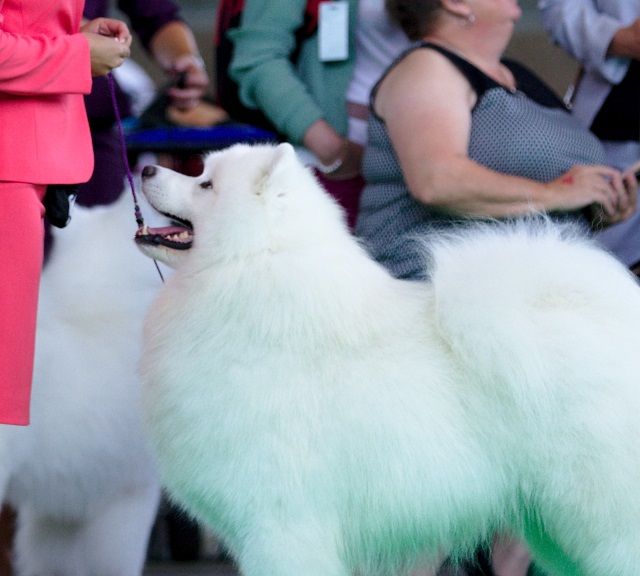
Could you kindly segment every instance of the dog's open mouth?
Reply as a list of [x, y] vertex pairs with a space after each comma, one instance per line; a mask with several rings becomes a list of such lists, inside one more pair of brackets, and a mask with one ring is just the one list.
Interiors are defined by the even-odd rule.
[[192, 247], [193, 239], [193, 230], [190, 223], [184, 222], [177, 223], [172, 226], [153, 228], [147, 227], [146, 225], [138, 229], [135, 236], [135, 241], [139, 244], [162, 246], [177, 250], [187, 250]]

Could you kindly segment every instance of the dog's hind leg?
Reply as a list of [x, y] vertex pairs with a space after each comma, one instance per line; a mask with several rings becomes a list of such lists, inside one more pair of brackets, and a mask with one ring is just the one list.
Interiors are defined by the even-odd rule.
[[300, 524], [296, 525], [289, 525], [285, 528], [264, 525], [257, 534], [247, 539], [244, 549], [238, 552], [239, 571], [245, 576], [350, 576], [350, 572], [341, 560], [337, 549], [338, 538], [335, 533], [319, 530], [314, 526]]
[[149, 537], [156, 513], [160, 496], [160, 488], [155, 483], [128, 494], [124, 494], [117, 500], [111, 503], [99, 514], [92, 518], [87, 527], [84, 535], [85, 549], [84, 553], [89, 567], [89, 574], [99, 576], [141, 576], [144, 565]]
[[580, 567], [552, 540], [539, 534], [532, 536], [530, 533], [527, 537], [527, 542], [533, 553], [536, 564], [546, 574], [550, 576], [601, 576], [605, 574], [609, 576], [633, 576], [638, 574], [636, 552], [640, 536], [637, 535], [619, 540], [612, 536], [589, 550], [588, 553], [581, 554]]
[[557, 505], [553, 514], [555, 527], [547, 531], [541, 527], [541, 523], [529, 522], [525, 529], [525, 536], [538, 565], [549, 574], [555, 576], [637, 576], [640, 563], [640, 514], [633, 512], [634, 507], [630, 502], [623, 515], [614, 513], [616, 509], [621, 510], [612, 500], [608, 506], [602, 505], [600, 514], [594, 514], [598, 506], [568, 507], [565, 502]]
[[542, 569], [549, 576], [582, 576], [582, 573], [575, 564], [551, 538], [541, 525], [540, 523], [530, 520], [525, 525], [525, 538], [529, 548], [533, 555], [537, 567]]
[[14, 547], [15, 553], [14, 568], [18, 576], [40, 576], [45, 575], [84, 576], [88, 573], [84, 563], [82, 541], [83, 522], [69, 520], [63, 521], [41, 516], [27, 506], [21, 506], [18, 511], [18, 524]]
[[155, 485], [125, 496], [105, 507], [104, 511], [87, 519], [65, 520], [39, 515], [27, 507], [19, 509], [17, 534], [15, 543], [17, 571], [18, 576], [140, 576], [144, 565], [149, 534], [154, 519], [159, 497], [159, 487]]

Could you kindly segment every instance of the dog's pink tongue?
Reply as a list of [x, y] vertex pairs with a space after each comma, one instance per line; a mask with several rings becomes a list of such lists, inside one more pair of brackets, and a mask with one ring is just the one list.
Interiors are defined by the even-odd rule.
[[152, 228], [146, 226], [137, 230], [137, 235], [160, 235], [165, 236], [175, 234], [179, 234], [184, 232], [185, 228], [177, 226], [172, 226]]

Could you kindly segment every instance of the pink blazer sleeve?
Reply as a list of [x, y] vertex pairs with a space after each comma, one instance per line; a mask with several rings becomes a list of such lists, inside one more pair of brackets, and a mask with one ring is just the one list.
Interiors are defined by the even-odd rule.
[[0, 29], [0, 92], [17, 95], [78, 93], [85, 94], [90, 92], [92, 83], [88, 42], [82, 34], [52, 37], [42, 35], [32, 36], [23, 36], [9, 33]]

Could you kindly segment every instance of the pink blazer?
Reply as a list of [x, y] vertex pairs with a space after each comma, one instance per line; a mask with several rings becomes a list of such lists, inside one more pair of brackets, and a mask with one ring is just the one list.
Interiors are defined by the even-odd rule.
[[89, 179], [93, 169], [93, 157], [90, 134], [82, 95], [89, 93], [92, 85], [89, 46], [84, 36], [78, 32], [85, 0], [0, 0], [0, 181], [26, 182], [36, 184], [60, 184], [84, 182]]

